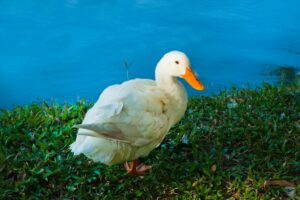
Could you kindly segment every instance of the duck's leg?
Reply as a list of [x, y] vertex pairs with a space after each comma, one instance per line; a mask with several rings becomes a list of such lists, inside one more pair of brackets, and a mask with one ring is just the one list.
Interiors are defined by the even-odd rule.
[[124, 166], [128, 174], [141, 175], [145, 173], [147, 171], [152, 168], [152, 165], [144, 165], [143, 163], [139, 164], [138, 163], [135, 159], [134, 161], [128, 162], [125, 163]]

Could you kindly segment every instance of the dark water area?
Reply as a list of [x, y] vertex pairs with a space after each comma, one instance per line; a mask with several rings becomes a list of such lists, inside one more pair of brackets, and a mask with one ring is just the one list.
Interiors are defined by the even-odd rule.
[[280, 78], [275, 74], [269, 73], [283, 66], [290, 66], [298, 71], [300, 64], [300, 1], [294, 0], [281, 1], [275, 0], [216, 1], [206, 0], [178, 1], [138, 0], [132, 1], [110, 0], [98, 1], [94, 0], [38, 1], [2, 0], [0, 6], [0, 108], [10, 108], [14, 105], [23, 105], [40, 99], [47, 100], [56, 99], [60, 102], [74, 102], [79, 98], [85, 98], [91, 101], [95, 101], [103, 89], [107, 86], [127, 80], [127, 72], [125, 63], [129, 64], [128, 73], [129, 78], [154, 78], [154, 70], [157, 62], [163, 54], [171, 50], [182, 50], [190, 57], [193, 69], [198, 73], [200, 79], [208, 88], [203, 92], [197, 92], [187, 87], [189, 95], [210, 95], [233, 84], [239, 87], [258, 86], [265, 82], [274, 83]]

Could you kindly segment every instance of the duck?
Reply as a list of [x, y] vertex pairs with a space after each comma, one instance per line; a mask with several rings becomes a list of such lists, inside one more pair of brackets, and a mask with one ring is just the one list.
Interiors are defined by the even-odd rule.
[[112, 85], [103, 90], [95, 104], [87, 112], [81, 124], [73, 126], [78, 129], [75, 142], [70, 145], [70, 149], [74, 155], [84, 154], [87, 157], [95, 162], [99, 162], [109, 166], [111, 165], [123, 163], [128, 174], [141, 175], [151, 169], [154, 165], [146, 165], [137, 161], [139, 158], [148, 156], [150, 152], [161, 144], [171, 127], [177, 123], [184, 115], [187, 108], [188, 98], [185, 88], [178, 78], [183, 78], [190, 86], [199, 91], [204, 90], [204, 86], [193, 71], [189, 59], [185, 53], [175, 50], [167, 53], [160, 59], [156, 66], [155, 73], [155, 80], [145, 79], [135, 79], [126, 81], [120, 84]]

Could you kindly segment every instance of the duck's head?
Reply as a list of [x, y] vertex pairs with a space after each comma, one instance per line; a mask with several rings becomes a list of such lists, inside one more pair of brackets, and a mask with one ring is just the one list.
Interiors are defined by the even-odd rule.
[[158, 64], [157, 69], [160, 73], [163, 73], [170, 76], [183, 78], [186, 82], [195, 89], [198, 90], [204, 90], [205, 88], [203, 84], [199, 81], [196, 75], [191, 68], [190, 62], [188, 58], [183, 52], [177, 51], [173, 51], [166, 53], [161, 59]]

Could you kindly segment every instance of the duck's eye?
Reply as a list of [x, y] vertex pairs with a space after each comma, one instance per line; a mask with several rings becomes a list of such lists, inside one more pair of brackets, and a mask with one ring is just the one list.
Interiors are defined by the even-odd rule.
[[179, 64], [179, 61], [176, 60], [175, 63], [178, 64]]

